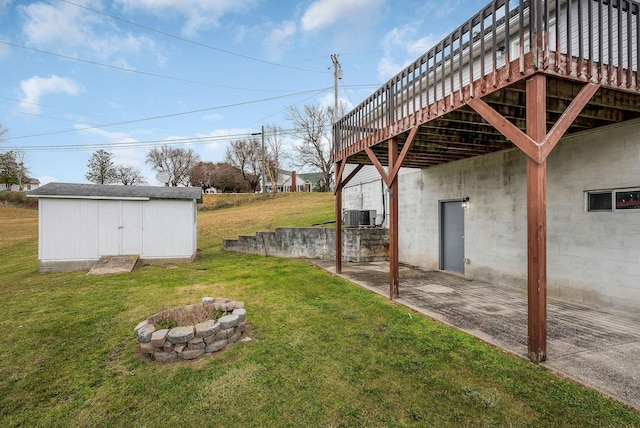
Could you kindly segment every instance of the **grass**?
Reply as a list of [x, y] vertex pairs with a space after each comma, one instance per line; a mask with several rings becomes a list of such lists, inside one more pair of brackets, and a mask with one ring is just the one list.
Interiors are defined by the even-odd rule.
[[[146, 267], [130, 274], [88, 278], [84, 272], [39, 275], [37, 263], [37, 219], [33, 211], [0, 206], [0, 243], [4, 260], [0, 266], [0, 332], [0, 425], [45, 427], [180, 426], [281, 426], [285, 427], [442, 426], [554, 427], [559, 426], [640, 426], [640, 413], [528, 363], [328, 274], [305, 261], [239, 255], [220, 251], [221, 238], [280, 225], [307, 225], [332, 219], [333, 207], [330, 195], [292, 195], [271, 200], [262, 200], [228, 208], [204, 211], [199, 214], [200, 258], [192, 265]], [[196, 361], [164, 364], [155, 363], [139, 355], [132, 331], [137, 322], [164, 309], [196, 302], [205, 295], [245, 301], [253, 341]]]

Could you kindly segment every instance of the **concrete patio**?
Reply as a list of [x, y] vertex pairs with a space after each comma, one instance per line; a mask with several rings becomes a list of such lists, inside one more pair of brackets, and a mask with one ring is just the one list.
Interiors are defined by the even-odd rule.
[[[548, 333], [547, 360], [542, 365], [561, 374], [598, 390], [608, 396], [626, 403], [640, 410], [640, 316], [628, 317], [605, 312], [595, 308], [548, 298]], [[527, 297], [525, 292], [480, 281], [471, 280], [439, 271], [425, 271], [412, 267], [400, 266], [400, 297], [395, 301], [437, 320], [471, 334], [487, 342], [527, 359]], [[389, 262], [360, 263], [346, 263], [340, 276], [352, 282], [388, 298], [389, 292]], [[319, 261], [318, 265], [335, 274], [335, 263]]]

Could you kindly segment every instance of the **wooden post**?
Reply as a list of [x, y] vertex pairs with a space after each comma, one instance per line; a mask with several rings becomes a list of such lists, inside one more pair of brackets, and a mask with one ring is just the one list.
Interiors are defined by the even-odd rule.
[[[389, 177], [390, 181], [389, 186], [389, 211], [390, 216], [389, 227], [389, 250], [390, 270], [389, 274], [390, 286], [390, 299], [399, 298], [399, 234], [398, 230], [399, 226], [398, 215], [399, 217], [398, 198], [398, 178], [396, 173], [393, 177]], [[395, 165], [398, 159], [398, 138], [392, 138], [389, 142], [389, 171], [393, 171]]]
[[535, 364], [546, 360], [547, 326], [547, 282], [546, 225], [546, 159], [553, 149], [599, 88], [599, 84], [588, 83], [579, 92], [548, 133], [546, 131], [546, 77], [541, 73], [528, 79], [526, 83], [526, 133], [523, 132], [482, 100], [477, 98], [470, 100], [468, 104], [507, 138], [523, 151], [527, 158], [527, 220], [528, 242], [528, 356]]
[[[547, 265], [546, 242], [547, 233], [546, 228], [546, 159], [534, 160], [530, 156], [527, 160], [527, 220], [528, 242], [528, 353], [529, 357], [535, 364], [546, 360], [547, 324]], [[526, 129], [528, 136], [537, 142], [544, 141], [546, 134], [546, 76], [539, 74], [526, 81]]]
[[342, 171], [341, 164], [343, 161], [335, 162], [336, 179], [335, 180], [335, 213], [336, 219], [335, 228], [335, 253], [336, 273], [338, 274], [342, 273], [342, 187], [343, 185], [341, 179]]

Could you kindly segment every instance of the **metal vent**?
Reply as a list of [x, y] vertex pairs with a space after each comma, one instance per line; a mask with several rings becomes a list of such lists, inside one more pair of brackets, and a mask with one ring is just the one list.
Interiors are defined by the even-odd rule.
[[375, 226], [376, 210], [344, 210], [343, 215], [343, 222], [346, 227], [362, 227]]

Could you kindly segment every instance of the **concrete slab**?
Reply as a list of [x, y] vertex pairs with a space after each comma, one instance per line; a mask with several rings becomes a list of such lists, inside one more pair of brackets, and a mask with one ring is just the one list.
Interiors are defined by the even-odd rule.
[[118, 255], [116, 256], [102, 256], [91, 268], [88, 273], [88, 275], [104, 275], [122, 273], [127, 273], [132, 271], [137, 267], [139, 260], [139, 255]]
[[[549, 298], [547, 306], [548, 320], [547, 360], [543, 365], [576, 381], [600, 391], [606, 395], [624, 402], [640, 410], [640, 313], [631, 316], [609, 313], [593, 307], [571, 303]], [[400, 297], [395, 301], [442, 322], [469, 333], [487, 342], [527, 359], [527, 297], [525, 292], [438, 271], [426, 271], [407, 266], [400, 266]], [[360, 263], [344, 263], [341, 277], [386, 297], [389, 293], [388, 262]], [[317, 264], [330, 272], [335, 273], [335, 264], [322, 261]]]

